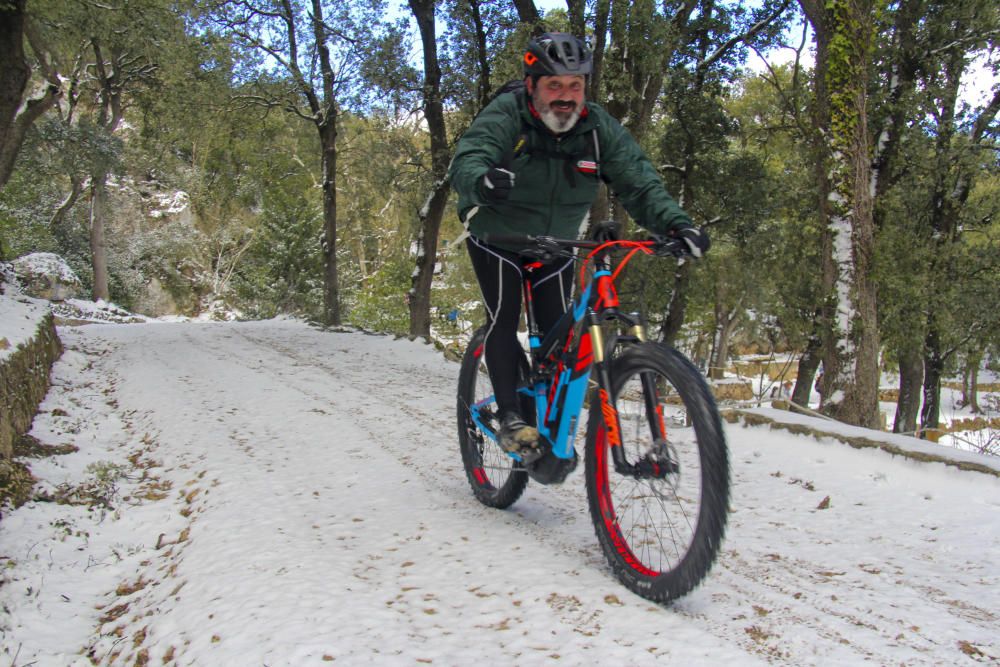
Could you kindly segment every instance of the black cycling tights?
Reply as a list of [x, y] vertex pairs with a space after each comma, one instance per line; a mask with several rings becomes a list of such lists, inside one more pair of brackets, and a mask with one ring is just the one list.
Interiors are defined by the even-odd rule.
[[518, 355], [524, 352], [517, 338], [522, 306], [522, 281], [526, 277], [532, 281], [533, 308], [537, 324], [543, 333], [555, 324], [564, 312], [572, 290], [574, 274], [574, 260], [561, 258], [528, 272], [524, 270], [523, 265], [536, 260], [521, 257], [517, 253], [497, 248], [470, 237], [467, 241], [468, 250], [483, 296], [489, 327], [484, 350], [486, 362], [495, 393], [500, 414], [519, 411], [516, 393]]

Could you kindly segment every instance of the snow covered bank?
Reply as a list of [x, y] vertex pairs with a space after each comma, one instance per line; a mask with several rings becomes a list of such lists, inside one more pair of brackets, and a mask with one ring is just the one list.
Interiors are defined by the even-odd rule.
[[13, 288], [9, 288], [10, 294], [0, 294], [0, 501], [11, 499], [18, 501], [27, 490], [23, 485], [29, 480], [22, 468], [11, 461], [15, 439], [30, 428], [37, 407], [49, 390], [49, 374], [52, 365], [63, 351], [46, 303], [14, 293]]
[[732, 411], [730, 421], [742, 420], [749, 425], [767, 424], [774, 428], [782, 429], [798, 434], [819, 438], [828, 437], [857, 448], [876, 448], [891, 454], [928, 462], [941, 463], [962, 469], [1000, 476], [1000, 458], [966, 451], [933, 443], [909, 436], [873, 431], [828, 419], [821, 419], [774, 408], [752, 408]]

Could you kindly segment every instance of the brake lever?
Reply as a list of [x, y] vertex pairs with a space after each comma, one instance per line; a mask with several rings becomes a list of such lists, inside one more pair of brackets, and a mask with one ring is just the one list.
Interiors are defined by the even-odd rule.
[[550, 256], [554, 256], [563, 250], [563, 248], [552, 236], [539, 236], [535, 238], [536, 246]]
[[523, 251], [522, 254], [528, 255], [544, 262], [548, 262], [560, 256], [569, 256], [566, 250], [554, 237], [548, 236], [538, 236], [533, 238], [534, 246]]
[[654, 254], [663, 257], [671, 256], [676, 258], [682, 260], [690, 256], [686, 243], [681, 239], [667, 237], [658, 235], [654, 235], [651, 239], [654, 244]]

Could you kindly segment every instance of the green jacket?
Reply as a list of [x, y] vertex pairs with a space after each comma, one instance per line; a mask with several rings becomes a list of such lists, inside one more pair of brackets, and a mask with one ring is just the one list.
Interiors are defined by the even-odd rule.
[[[582, 234], [589, 210], [597, 194], [599, 178], [603, 178], [617, 195], [631, 216], [642, 226], [654, 232], [664, 233], [677, 224], [692, 222], [666, 190], [658, 174], [631, 135], [599, 105], [589, 102], [575, 127], [557, 137], [537, 118], [533, 117], [523, 94], [506, 93], [500, 95], [480, 113], [458, 143], [449, 172], [452, 185], [459, 195], [458, 213], [472, 235], [480, 238], [483, 234], [548, 235], [563, 238], [577, 238]], [[493, 166], [503, 166], [516, 174], [514, 187], [508, 199], [492, 204], [482, 194], [483, 175]], [[528, 145], [510, 160], [515, 145], [523, 136]], [[600, 176], [592, 171], [586, 162], [597, 162]], [[593, 134], [596, 128], [598, 139], [596, 157]]]

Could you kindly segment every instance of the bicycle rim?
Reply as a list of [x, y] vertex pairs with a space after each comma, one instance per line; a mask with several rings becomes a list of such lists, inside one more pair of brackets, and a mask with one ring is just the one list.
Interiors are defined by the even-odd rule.
[[[482, 353], [485, 329], [480, 329], [473, 336], [464, 356], [460, 373], [457, 408], [459, 439], [464, 468], [475, 497], [485, 505], [502, 509], [510, 506], [522, 495], [528, 481], [527, 474], [494, 440], [483, 433], [472, 417], [469, 407], [479, 404], [493, 395], [493, 390]], [[479, 416], [483, 425], [495, 433], [500, 426], [495, 403], [491, 403], [480, 409]]]
[[[652, 450], [668, 454], [677, 469], [657, 479], [640, 479], [615, 472], [606, 426], [598, 410], [592, 410], [588, 436], [587, 481], [591, 512], [598, 538], [615, 573], [631, 590], [649, 599], [664, 602], [678, 598], [693, 589], [709, 571], [721, 543], [725, 527], [729, 489], [728, 456], [721, 424], [711, 394], [697, 370], [677, 352], [663, 345], [645, 344], [626, 349], [612, 366], [612, 400], [621, 421], [620, 441], [627, 460], [633, 465]], [[649, 404], [642, 380], [644, 375], [655, 389], [655, 405]], [[663, 424], [667, 440], [656, 439], [653, 424]]]

